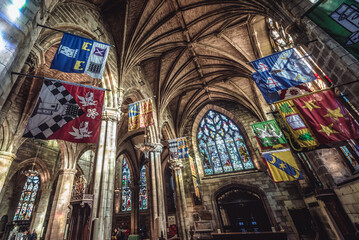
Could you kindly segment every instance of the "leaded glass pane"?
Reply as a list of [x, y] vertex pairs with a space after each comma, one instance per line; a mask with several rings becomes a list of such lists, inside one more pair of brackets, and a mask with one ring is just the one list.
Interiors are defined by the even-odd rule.
[[199, 150], [203, 165], [205, 174], [209, 175], [250, 169], [254, 169], [254, 165], [251, 159], [243, 137], [238, 127], [229, 118], [224, 115], [210, 109], [201, 121], [197, 135]]
[[141, 170], [140, 177], [140, 189], [139, 198], [140, 210], [147, 209], [147, 194], [146, 177], [146, 168], [144, 165]]
[[125, 158], [123, 159], [122, 170], [122, 195], [121, 210], [124, 211], [130, 211], [131, 209], [131, 196], [132, 194], [130, 188], [131, 178], [128, 164]]
[[23, 188], [18, 205], [16, 212], [15, 211], [14, 221], [26, 220], [30, 220], [37, 194], [37, 192], [39, 188], [40, 181], [39, 176], [29, 176], [26, 181]]

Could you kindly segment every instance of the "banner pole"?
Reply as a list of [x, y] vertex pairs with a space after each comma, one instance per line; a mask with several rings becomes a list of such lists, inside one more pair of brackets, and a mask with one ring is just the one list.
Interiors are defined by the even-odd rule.
[[12, 75], [17, 75], [22, 76], [35, 78], [42, 79], [47, 79], [56, 81], [61, 82], [63, 82], [67, 84], [74, 85], [82, 86], [84, 87], [96, 89], [108, 91], [112, 91], [110, 89], [106, 89], [104, 88], [98, 87], [87, 85], [81, 84], [70, 82], [65, 81], [63, 80], [55, 79], [39, 76], [28, 74], [16, 72], [11, 72]]

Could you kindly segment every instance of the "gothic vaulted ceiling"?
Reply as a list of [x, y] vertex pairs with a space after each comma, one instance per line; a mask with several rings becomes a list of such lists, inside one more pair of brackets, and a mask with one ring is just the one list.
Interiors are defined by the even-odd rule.
[[175, 123], [176, 132], [180, 129], [183, 122], [200, 107], [209, 102], [216, 100], [222, 100], [240, 103], [259, 116], [263, 114], [260, 109], [257, 94], [252, 82], [249, 78], [250, 74], [253, 70], [247, 62], [261, 56], [252, 23], [274, 11], [275, 4], [264, 0], [251, 1], [247, 0], [141, 0], [120, 1], [103, 0], [92, 0], [93, 3], [101, 7], [105, 20], [109, 25], [115, 40], [119, 60], [120, 86], [126, 89], [130, 87], [126, 81], [125, 76], [135, 65], [141, 65], [147, 82], [151, 85], [160, 114], [164, 113], [165, 109], [169, 108]]

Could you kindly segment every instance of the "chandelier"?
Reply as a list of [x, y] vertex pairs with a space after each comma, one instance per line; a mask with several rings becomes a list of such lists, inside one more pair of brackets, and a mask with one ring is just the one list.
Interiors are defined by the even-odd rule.
[[30, 169], [23, 171], [22, 170], [22, 174], [23, 174], [28, 177], [33, 177], [39, 175], [39, 172], [35, 170], [36, 160], [38, 156], [39, 150], [41, 149], [42, 145], [42, 144], [41, 142], [37, 150], [36, 155], [32, 164], [32, 165], [31, 169]]
[[160, 152], [162, 149], [163, 145], [160, 143], [154, 143], [148, 142], [147, 138], [146, 129], [145, 127], [145, 129], [144, 142], [136, 145], [135, 146], [136, 149], [144, 153], [145, 159], [148, 160], [149, 158], [149, 153], [152, 152]]

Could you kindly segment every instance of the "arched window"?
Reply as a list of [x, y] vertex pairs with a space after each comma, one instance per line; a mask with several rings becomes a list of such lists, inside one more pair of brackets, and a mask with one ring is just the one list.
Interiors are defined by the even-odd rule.
[[122, 172], [122, 196], [121, 207], [121, 211], [131, 211], [131, 195], [132, 193], [130, 189], [131, 178], [128, 164], [125, 157], [124, 159], [123, 157]]
[[36, 176], [31, 176], [27, 177], [27, 180], [24, 186], [16, 212], [15, 211], [14, 221], [30, 220], [31, 216], [34, 206], [37, 194], [39, 189], [40, 183], [40, 179], [38, 175]]
[[197, 136], [199, 147], [199, 149], [203, 164], [205, 173], [207, 175], [217, 174], [250, 169], [255, 168], [251, 159], [243, 137], [238, 127], [229, 118], [222, 114], [212, 110], [209, 110], [200, 123]]
[[140, 181], [139, 186], [140, 184], [139, 201], [139, 205], [140, 203], [139, 209], [142, 210], [147, 209], [147, 192], [146, 175], [146, 168], [145, 166], [146, 165], [142, 166], [140, 174]]

